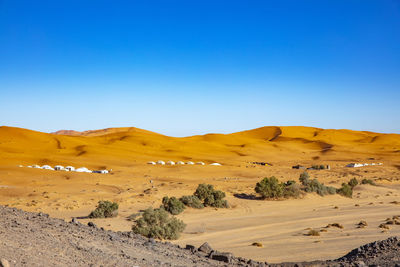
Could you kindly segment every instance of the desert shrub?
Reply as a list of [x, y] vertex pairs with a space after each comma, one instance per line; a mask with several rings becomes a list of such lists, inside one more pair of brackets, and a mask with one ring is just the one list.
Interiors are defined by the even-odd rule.
[[309, 236], [320, 236], [320, 232], [316, 230], [312, 229], [306, 234]]
[[118, 215], [118, 204], [114, 202], [106, 201], [99, 201], [97, 206], [95, 210], [90, 213], [88, 217], [91, 218], [105, 218], [114, 217]]
[[312, 169], [318, 170], [322, 170], [326, 168], [325, 165], [312, 165]]
[[144, 211], [142, 215], [139, 219], [135, 220], [135, 223], [132, 227], [132, 231], [137, 234], [141, 234], [142, 235], [150, 238], [167, 239], [173, 240], [178, 239], [181, 232], [185, 229], [186, 225], [180, 220], [174, 217], [172, 217], [163, 209], [157, 209], [149, 208]]
[[343, 196], [347, 197], [352, 198], [353, 191], [350, 185], [345, 183], [343, 183], [341, 188], [339, 190], [338, 188], [338, 193]]
[[374, 181], [370, 179], [366, 179], [364, 178], [361, 182], [361, 184], [365, 184], [376, 185]]
[[226, 200], [224, 200], [225, 196], [225, 193], [219, 190], [215, 190], [212, 185], [208, 184], [199, 184], [199, 185], [194, 194], [194, 196], [198, 197], [203, 203], [204, 206], [208, 206], [220, 208], [227, 208], [228, 204]]
[[359, 182], [358, 181], [356, 178], [352, 178], [348, 183], [348, 184], [352, 189], [356, 186], [357, 186]]
[[178, 199], [176, 197], [172, 197], [170, 198], [167, 196], [165, 196], [162, 200], [162, 206], [160, 206], [173, 215], [176, 215], [181, 213], [185, 209], [185, 205]]
[[334, 187], [328, 186], [326, 187], [328, 194], [336, 194], [337, 193], [337, 189]]
[[302, 185], [305, 186], [308, 184], [310, 177], [308, 173], [309, 172], [304, 171], [304, 172], [300, 174], [299, 180]]
[[311, 180], [309, 175], [307, 172], [303, 172], [300, 176], [300, 178], [299, 179], [303, 186], [303, 190], [310, 193], [315, 192], [321, 196], [324, 196], [328, 194], [335, 194], [337, 190], [335, 190], [337, 189], [332, 187], [326, 186], [318, 181], [317, 179], [313, 179]]
[[294, 181], [289, 181], [284, 184], [284, 189], [283, 196], [286, 198], [299, 198], [301, 194], [301, 190], [299, 185]]
[[196, 208], [196, 209], [200, 209], [204, 208], [204, 206], [200, 199], [197, 196], [191, 195], [187, 196], [182, 196], [179, 200], [185, 205], [189, 207]]
[[255, 191], [255, 192], [259, 194], [265, 199], [273, 199], [280, 198], [284, 196], [284, 184], [279, 182], [277, 178], [273, 176], [271, 177], [267, 177], [262, 180], [256, 184]]

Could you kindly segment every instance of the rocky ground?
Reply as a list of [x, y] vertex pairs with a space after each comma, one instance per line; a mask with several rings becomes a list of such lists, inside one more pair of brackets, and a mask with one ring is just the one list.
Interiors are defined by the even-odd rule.
[[[108, 231], [98, 228], [92, 223], [85, 225], [81, 224], [75, 220], [68, 222], [58, 219], [50, 218], [47, 214], [26, 212], [18, 209], [0, 206], [0, 266], [142, 266], [267, 266], [267, 263], [260, 262], [234, 257], [233, 254], [214, 251], [209, 245], [205, 244], [198, 248], [188, 245], [183, 248], [168, 242], [160, 242], [127, 232], [116, 232]], [[273, 264], [273, 266], [400, 266], [400, 239], [393, 237], [386, 240], [374, 242], [355, 249], [346, 255], [334, 261], [327, 261]]]

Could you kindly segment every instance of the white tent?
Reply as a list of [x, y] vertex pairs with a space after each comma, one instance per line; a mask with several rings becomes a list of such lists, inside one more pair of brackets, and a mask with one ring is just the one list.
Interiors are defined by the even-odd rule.
[[32, 168], [42, 168], [38, 165], [32, 165]]
[[173, 161], [167, 161], [167, 163], [165, 164], [170, 165], [175, 165], [175, 162]]
[[47, 165], [44, 165], [40, 168], [44, 169], [49, 170], [54, 170], [51, 166]]
[[159, 161], [155, 162], [159, 165], [165, 165], [165, 162], [161, 160], [157, 160]]
[[214, 166], [221, 166], [221, 164], [219, 163], [212, 163], [209, 165]]
[[190, 165], [194, 165], [194, 162], [190, 161], [189, 161], [185, 164]]
[[345, 166], [348, 167], [354, 167], [352, 168], [362, 167], [363, 165], [364, 164], [356, 163], [351, 163]]
[[205, 165], [205, 163], [203, 162], [196, 162], [196, 165]]
[[148, 163], [147, 161], [147, 164], [151, 165], [155, 165], [157, 164], [153, 161], [149, 161]]
[[178, 165], [182, 165], [186, 164], [182, 161], [179, 161], [175, 163]]
[[99, 173], [103, 174], [107, 174], [110, 172], [107, 170], [95, 170], [97, 171], [93, 171], [93, 173]]
[[56, 165], [54, 168], [54, 170], [64, 170], [65, 168], [64, 167], [60, 165]]
[[85, 167], [81, 167], [79, 168], [78, 168], [74, 171], [79, 172], [93, 172], [89, 170]]
[[65, 170], [70, 171], [75, 171], [75, 167], [71, 166], [67, 166], [66, 168], [65, 166]]

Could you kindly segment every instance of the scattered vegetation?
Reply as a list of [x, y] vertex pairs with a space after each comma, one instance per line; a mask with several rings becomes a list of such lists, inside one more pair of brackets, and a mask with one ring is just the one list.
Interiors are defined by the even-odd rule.
[[329, 224], [325, 227], [327, 228], [334, 227], [342, 229], [344, 228], [343, 225], [342, 225], [338, 223], [331, 223], [333, 224]]
[[106, 201], [99, 201], [97, 206], [95, 210], [90, 213], [88, 217], [91, 218], [103, 218], [116, 217], [118, 214], [118, 204], [114, 202]]
[[364, 228], [369, 225], [368, 224], [366, 221], [362, 220], [357, 224], [357, 228]]
[[341, 188], [338, 191], [339, 194], [346, 197], [352, 198], [353, 191], [351, 186], [349, 184], [343, 183]]
[[376, 184], [373, 180], [364, 178], [363, 180], [362, 178], [361, 184], [367, 184], [374, 185], [375, 187]]
[[309, 231], [306, 235], [311, 236], [320, 236], [320, 232], [316, 230], [312, 229], [310, 230]]
[[312, 167], [311, 168], [315, 170], [322, 170], [326, 169], [326, 166], [324, 165], [312, 165]]
[[315, 192], [321, 196], [324, 196], [330, 194], [334, 194], [337, 192], [336, 188], [328, 186], [326, 186], [318, 181], [317, 179], [312, 179], [311, 181], [309, 174], [306, 172], [304, 172], [301, 174], [299, 179], [303, 186], [303, 190], [310, 193]]
[[167, 239], [174, 240], [179, 238], [181, 232], [185, 229], [186, 225], [180, 220], [174, 217], [171, 217], [163, 208], [157, 209], [149, 208], [144, 211], [142, 215], [139, 219], [135, 220], [135, 223], [132, 227], [132, 231], [137, 234], [141, 234], [142, 235], [150, 238]]
[[262, 247], [263, 247], [263, 244], [259, 242], [255, 242], [251, 244], [253, 245], [251, 246]]
[[263, 199], [271, 199], [290, 198], [290, 197], [294, 198], [298, 198], [301, 194], [300, 186], [296, 182], [292, 180], [288, 181], [285, 183], [279, 182], [276, 177], [272, 176], [273, 177], [267, 177], [262, 180], [256, 184], [255, 191], [256, 193], [260, 194]]
[[352, 189], [359, 184], [358, 180], [356, 178], [352, 178], [348, 183], [348, 184]]
[[228, 203], [225, 199], [224, 201], [225, 196], [226, 196], [224, 192], [219, 190], [215, 190], [213, 186], [209, 184], [199, 184], [199, 185], [194, 194], [200, 201], [202, 201], [204, 206], [209, 206], [219, 208], [226, 208], [228, 207]]
[[200, 199], [196, 196], [192, 195], [187, 195], [189, 196], [182, 196], [179, 200], [185, 205], [189, 207], [196, 208], [196, 209], [200, 209], [204, 208], [204, 206]]
[[185, 205], [178, 199], [176, 197], [172, 197], [170, 198], [167, 196], [165, 196], [162, 200], [162, 206], [160, 206], [173, 215], [177, 215], [181, 213], [185, 209]]

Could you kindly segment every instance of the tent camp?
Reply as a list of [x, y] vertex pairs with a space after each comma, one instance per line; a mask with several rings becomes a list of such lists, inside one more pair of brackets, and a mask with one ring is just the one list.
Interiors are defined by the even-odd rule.
[[182, 165], [186, 164], [182, 161], [179, 161], [175, 163], [178, 165]]
[[167, 163], [165, 164], [170, 165], [175, 165], [175, 162], [173, 161], [167, 161]]
[[75, 171], [75, 167], [71, 166], [67, 166], [66, 168], [65, 166], [65, 170], [70, 171]]
[[54, 168], [54, 170], [60, 171], [61, 170], [65, 170], [65, 168], [64, 167], [60, 165], [56, 165]]
[[190, 165], [194, 165], [194, 162], [190, 161], [189, 161], [185, 164]]
[[74, 171], [79, 172], [83, 172], [89, 173], [93, 172], [85, 167], [81, 167], [79, 168], [78, 168]]
[[157, 163], [157, 165], [165, 165], [165, 162], [161, 160], [159, 160], [155, 163]]

